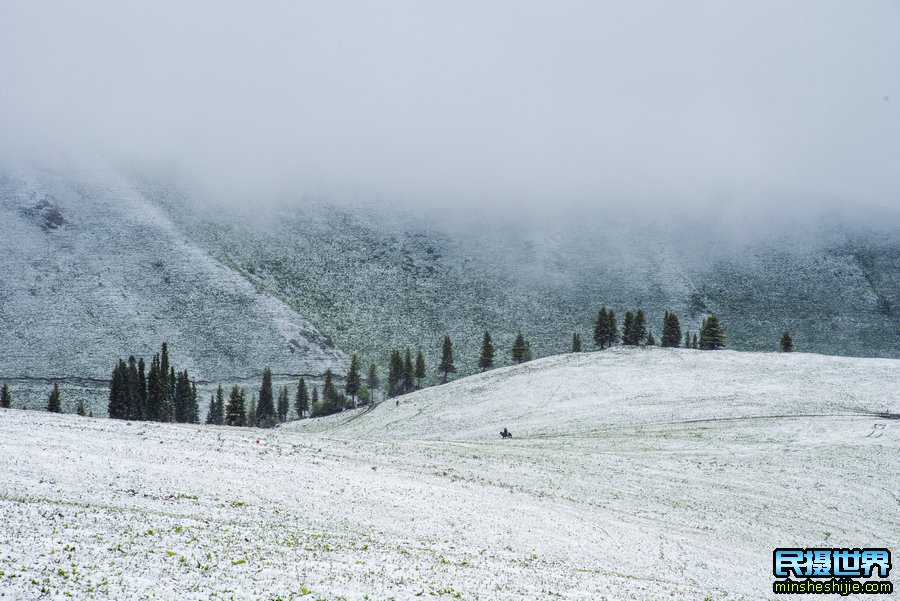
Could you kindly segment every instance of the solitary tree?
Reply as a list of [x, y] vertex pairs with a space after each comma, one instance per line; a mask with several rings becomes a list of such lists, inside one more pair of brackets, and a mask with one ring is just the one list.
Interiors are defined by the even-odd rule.
[[402, 394], [403, 382], [403, 360], [398, 349], [391, 352], [388, 369], [388, 394], [392, 397]]
[[86, 416], [86, 411], [83, 399], [79, 399], [78, 403], [76, 407], [76, 414], [80, 416]]
[[447, 383], [449, 379], [449, 374], [457, 371], [454, 362], [452, 343], [449, 336], [445, 336], [443, 340], [441, 360], [438, 367], [438, 371], [443, 374], [442, 379], [442, 383]]
[[531, 350], [529, 342], [524, 337], [521, 331], [519, 331], [514, 341], [511, 353], [513, 360], [519, 364], [531, 360]]
[[0, 389], [0, 408], [11, 408], [12, 399], [8, 383], [4, 383], [1, 391]]
[[574, 333], [572, 341], [572, 353], [578, 353], [582, 352], [582, 348], [580, 336], [578, 333]]
[[725, 343], [724, 332], [716, 315], [714, 313], [704, 320], [701, 328], [700, 335], [699, 346], [701, 350], [718, 350], [725, 347]]
[[426, 378], [426, 366], [424, 356], [420, 349], [417, 353], [415, 363], [415, 371], [416, 389], [421, 389], [425, 378]]
[[481, 353], [479, 359], [478, 366], [481, 371], [484, 371], [493, 368], [494, 362], [495, 349], [492, 343], [491, 337], [489, 332], [485, 331], [482, 342], [481, 349]]
[[295, 399], [295, 409], [299, 418], [301, 418], [310, 410], [310, 403], [308, 390], [304, 378], [300, 378]]
[[780, 342], [780, 347], [782, 352], [793, 352], [794, 348], [793, 347], [792, 337], [788, 331], [785, 331], [782, 336]]
[[49, 396], [46, 410], [49, 412], [58, 413], [62, 413], [61, 401], [59, 389], [57, 383], [54, 383], [53, 388]]
[[361, 378], [358, 359], [356, 354], [353, 353], [350, 366], [346, 376], [345, 389], [347, 395], [351, 397], [354, 408], [356, 405], [356, 397], [358, 393], [361, 382]]

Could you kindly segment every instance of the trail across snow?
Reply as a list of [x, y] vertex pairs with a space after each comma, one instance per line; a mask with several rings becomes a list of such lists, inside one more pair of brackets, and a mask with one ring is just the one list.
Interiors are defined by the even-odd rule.
[[[273, 431], [121, 422], [0, 409], [0, 599], [411, 599], [417, 596], [453, 599], [771, 599], [771, 555], [777, 546], [897, 546], [900, 481], [900, 422], [876, 414], [900, 412], [900, 361], [795, 355], [640, 349], [552, 357], [521, 366], [504, 368], [386, 402], [375, 408], [289, 424]], [[498, 431], [507, 426], [516, 438], [501, 441]]]

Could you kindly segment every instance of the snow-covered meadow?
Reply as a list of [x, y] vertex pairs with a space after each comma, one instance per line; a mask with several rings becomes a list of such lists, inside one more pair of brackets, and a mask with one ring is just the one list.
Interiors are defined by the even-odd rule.
[[[121, 422], [0, 409], [0, 599], [410, 599], [415, 597], [477, 599], [771, 599], [771, 550], [778, 546], [892, 546], [900, 539], [900, 422], [878, 414], [900, 414], [900, 360], [653, 349], [619, 350], [557, 356], [486, 373], [331, 418], [291, 423], [274, 431]], [[514, 439], [502, 441], [496, 433], [507, 426]]]

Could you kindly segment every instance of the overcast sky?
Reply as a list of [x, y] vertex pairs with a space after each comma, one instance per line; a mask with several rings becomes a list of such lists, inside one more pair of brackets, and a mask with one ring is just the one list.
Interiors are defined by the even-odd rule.
[[895, 0], [721, 1], [556, 1], [262, 2], [188, 1], [119, 2], [2, 0], [0, 12], [0, 148], [7, 153], [46, 157], [100, 153], [115, 160], [170, 161], [227, 189], [286, 188], [438, 200], [459, 198], [471, 201], [599, 202], [616, 194], [687, 197], [721, 189], [785, 190], [807, 196], [900, 205], [900, 3]]

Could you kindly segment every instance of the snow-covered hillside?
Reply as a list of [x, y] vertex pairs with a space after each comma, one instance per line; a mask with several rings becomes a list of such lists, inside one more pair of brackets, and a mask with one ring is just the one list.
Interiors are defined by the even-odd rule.
[[[892, 546], [899, 538], [896, 483], [900, 481], [900, 422], [874, 414], [900, 412], [900, 361], [791, 355], [649, 349], [559, 356], [490, 372], [362, 410], [271, 430], [119, 422], [0, 409], [0, 444], [4, 457], [0, 490], [0, 594], [12, 599], [379, 599], [441, 598], [446, 599], [770, 599], [772, 548], [780, 546]], [[502, 441], [496, 433], [505, 425], [516, 437]]]
[[[49, 378], [66, 378], [63, 385], [90, 390], [93, 384], [104, 388], [117, 358], [131, 355], [150, 357], [164, 340], [170, 343], [174, 364], [204, 381], [258, 376], [266, 365], [281, 374], [322, 374], [327, 367], [346, 369], [346, 355], [332, 344], [331, 339], [285, 304], [261, 292], [245, 278], [190, 241], [167, 214], [114, 171], [100, 165], [64, 176], [20, 165], [15, 168], [5, 167], [0, 178], [0, 283], [0, 381], [11, 381], [19, 399], [26, 397], [30, 386], [40, 387], [40, 396], [46, 398]], [[63, 395], [74, 404], [73, 393]]]

